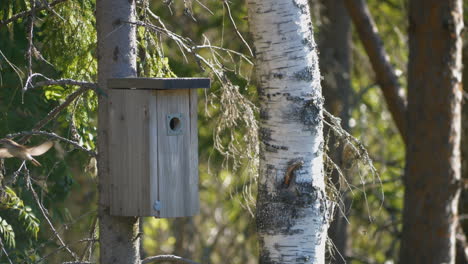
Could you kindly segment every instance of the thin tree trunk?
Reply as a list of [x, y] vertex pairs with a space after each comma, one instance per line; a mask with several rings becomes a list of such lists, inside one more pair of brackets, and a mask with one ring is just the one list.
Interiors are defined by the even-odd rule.
[[256, 73], [260, 105], [260, 161], [256, 219], [258, 236], [260, 243], [260, 263], [325, 263], [325, 246], [328, 224], [328, 205], [325, 192], [323, 162], [322, 101], [317, 49], [313, 36], [311, 19], [307, 0], [248, 0], [249, 21], [256, 51]]
[[[349, 114], [349, 99], [351, 92], [351, 27], [351, 22], [346, 9], [342, 0], [321, 0], [324, 10], [319, 38], [320, 60], [320, 67], [324, 78], [322, 82], [323, 93], [325, 98], [325, 108], [334, 115], [340, 117], [343, 129], [348, 130]], [[343, 214], [349, 210], [350, 204], [350, 200], [344, 187], [339, 185], [339, 175], [336, 171], [331, 174], [333, 183], [342, 196], [341, 210], [336, 210], [333, 221], [330, 226], [328, 233], [329, 237], [332, 241], [336, 252], [330, 263], [344, 264], [346, 255], [347, 243], [348, 238], [347, 234], [348, 222]], [[344, 169], [342, 157], [342, 145], [335, 146], [336, 138], [331, 134], [328, 145], [330, 149], [330, 156], [339, 167]], [[346, 174], [345, 169], [342, 173]]]
[[[462, 103], [462, 129], [461, 144], [462, 166], [462, 178], [464, 182], [468, 182], [468, 108], [466, 96], [464, 95], [464, 99]], [[461, 219], [460, 222], [460, 228], [458, 229], [457, 240], [457, 259], [456, 264], [463, 264], [468, 263], [468, 251], [466, 238], [468, 235], [468, 221]], [[464, 91], [465, 95], [468, 88], [466, 84], [466, 80], [468, 80], [468, 46], [466, 42], [464, 42], [462, 54], [463, 75], [463, 81]], [[460, 215], [463, 216], [468, 214], [468, 189], [464, 188], [462, 191], [459, 204]]]
[[[108, 97], [102, 94], [99, 98], [99, 118], [98, 143], [99, 157], [98, 161], [99, 175], [99, 212], [100, 264], [119, 264], [140, 263], [140, 255], [139, 248], [140, 240], [138, 236], [138, 217], [117, 217], [109, 215], [109, 207], [110, 195], [109, 190], [110, 180], [108, 156], [108, 135], [109, 131], [108, 120]], [[96, 13], [98, 41], [98, 80], [99, 86], [102, 90], [107, 91], [107, 79], [113, 77], [136, 77], [136, 55], [135, 28], [124, 21], [135, 21], [135, 2], [131, 0], [97, 0]]]
[[355, 24], [355, 28], [365, 49], [376, 75], [377, 81], [382, 91], [389, 110], [404, 142], [406, 143], [407, 130], [406, 109], [406, 99], [397, 77], [384, 48], [383, 42], [378, 33], [378, 30], [366, 4], [366, 0], [343, 0], [346, 6], [350, 16]]
[[409, 5], [409, 43], [410, 49], [408, 71], [408, 140], [406, 155], [407, 165], [405, 179], [405, 205], [403, 219], [403, 232], [401, 244], [400, 263], [446, 263], [450, 264], [455, 262], [455, 236], [458, 214], [457, 208], [460, 191], [460, 169], [461, 99], [461, 50], [462, 46], [461, 33], [463, 26], [462, 0], [410, 0]]

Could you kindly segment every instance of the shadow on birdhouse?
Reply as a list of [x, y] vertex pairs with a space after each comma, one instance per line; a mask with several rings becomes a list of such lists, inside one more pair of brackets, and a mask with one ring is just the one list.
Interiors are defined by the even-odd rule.
[[197, 122], [197, 88], [210, 88], [210, 80], [205, 78], [114, 78], [108, 80], [109, 96], [109, 160], [111, 183], [110, 211], [112, 215], [127, 216], [154, 216], [162, 218], [191, 216], [198, 213], [199, 209], [198, 180], [198, 145]]

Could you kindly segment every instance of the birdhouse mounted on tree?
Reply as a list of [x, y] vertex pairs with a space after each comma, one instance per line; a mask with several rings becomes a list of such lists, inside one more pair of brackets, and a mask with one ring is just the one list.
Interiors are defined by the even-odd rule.
[[210, 88], [210, 80], [205, 78], [114, 78], [108, 80], [109, 96], [109, 160], [111, 183], [110, 211], [112, 215], [127, 216], [153, 216], [162, 218], [191, 216], [199, 212], [198, 177], [198, 145], [197, 122], [197, 88]]

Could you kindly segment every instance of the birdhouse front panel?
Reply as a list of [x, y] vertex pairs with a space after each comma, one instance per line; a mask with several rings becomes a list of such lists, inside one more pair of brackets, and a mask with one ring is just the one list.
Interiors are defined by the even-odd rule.
[[110, 79], [109, 86], [109, 118], [110, 155], [111, 199], [110, 209], [112, 215], [137, 216], [175, 217], [191, 216], [199, 212], [198, 177], [198, 142], [197, 119], [197, 90], [192, 88], [209, 88], [209, 79], [193, 79], [200, 81], [191, 84], [190, 79], [168, 79], [126, 78], [124, 79]]
[[[192, 105], [196, 106], [196, 94], [196, 90], [182, 89], [175, 90], [157, 91], [157, 103], [158, 125], [159, 130], [158, 137], [158, 149], [159, 159], [158, 174], [160, 175], [159, 190], [159, 199], [161, 207], [161, 215], [168, 217], [173, 217], [182, 216], [187, 214], [192, 215], [198, 212], [198, 162], [194, 163], [190, 158], [198, 156], [197, 146], [196, 113], [196, 109]], [[194, 96], [190, 96], [191, 92]]]

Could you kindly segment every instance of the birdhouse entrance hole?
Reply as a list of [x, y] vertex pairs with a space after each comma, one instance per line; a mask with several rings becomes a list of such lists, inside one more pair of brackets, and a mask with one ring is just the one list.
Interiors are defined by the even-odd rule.
[[178, 135], [182, 134], [183, 130], [183, 115], [179, 113], [177, 114], [172, 114], [167, 116], [167, 124], [168, 132], [167, 130], [168, 135]]

